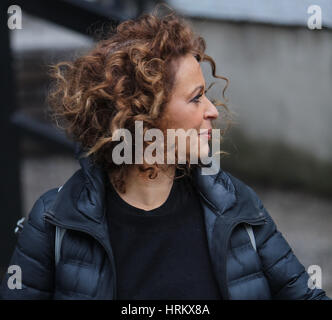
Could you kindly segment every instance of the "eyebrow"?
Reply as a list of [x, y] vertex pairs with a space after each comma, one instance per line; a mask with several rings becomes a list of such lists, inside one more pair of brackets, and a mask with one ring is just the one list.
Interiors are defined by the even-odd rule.
[[188, 98], [192, 97], [195, 92], [199, 90], [198, 89], [201, 91], [204, 87], [205, 86], [201, 85], [197, 87], [191, 92], [191, 93], [188, 97]]

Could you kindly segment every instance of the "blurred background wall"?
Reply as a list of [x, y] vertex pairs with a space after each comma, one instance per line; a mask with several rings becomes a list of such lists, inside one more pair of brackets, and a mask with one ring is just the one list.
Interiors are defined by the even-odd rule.
[[[281, 186], [294, 186], [332, 196], [332, 135], [329, 128], [332, 117], [331, 89], [332, 85], [332, 3], [325, 1], [321, 2], [322, 16], [325, 27], [320, 30], [312, 30], [307, 27], [309, 1], [211, 1], [200, 2], [186, 0], [170, 1], [189, 16], [194, 27], [207, 41], [207, 52], [217, 61], [217, 73], [229, 77], [230, 85], [226, 92], [231, 110], [239, 115], [235, 118], [239, 124], [235, 126], [229, 141], [228, 149], [236, 158], [224, 164], [251, 179], [255, 179]], [[206, 76], [210, 72], [206, 66]]]
[[[222, 159], [221, 166], [254, 188], [302, 263], [307, 267], [311, 265], [320, 265], [323, 273], [322, 284], [327, 293], [332, 297], [332, 198], [332, 143], [330, 122], [332, 118], [332, 7], [329, 1], [314, 1], [322, 10], [322, 29], [310, 30], [306, 24], [310, 15], [306, 11], [312, 3], [304, 0], [288, 1], [238, 1], [221, 1], [171, 0], [169, 4], [188, 19], [196, 31], [206, 39], [207, 53], [213, 57], [217, 64], [217, 73], [230, 79], [230, 85], [226, 92], [229, 108], [237, 113], [235, 126], [225, 135], [223, 149], [231, 154]], [[79, 167], [73, 156], [70, 143], [66, 143], [62, 134], [46, 129], [51, 126], [47, 115], [45, 99], [49, 84], [47, 72], [49, 65], [61, 60], [73, 59], [93, 46], [95, 39], [90, 35], [54, 22], [50, 16], [37, 15], [22, 2], [22, 29], [9, 31], [12, 73], [11, 77], [16, 89], [13, 94], [15, 102], [5, 115], [18, 135], [18, 162], [9, 164], [18, 174], [20, 198], [18, 208], [14, 213], [4, 210], [1, 215], [2, 230], [7, 230], [8, 236], [2, 233], [2, 238], [11, 237], [6, 247], [1, 247], [0, 257], [1, 263], [0, 275], [6, 271], [6, 262], [15, 242], [13, 234], [17, 217], [27, 216], [37, 198], [48, 189], [62, 185]], [[157, 1], [83, 1], [74, 1], [87, 9], [102, 8], [103, 13], [122, 19], [136, 16], [141, 12], [150, 11]], [[218, 95], [224, 84], [219, 81], [209, 94], [214, 97]], [[4, 181], [1, 186], [2, 199], [11, 201]], [[208, 85], [212, 80], [208, 65], [202, 64]], [[48, 138], [39, 138], [38, 130], [47, 134]], [[53, 15], [64, 15], [61, 11], [53, 11]], [[26, 115], [30, 118], [28, 124], [23, 120]], [[2, 10], [13, 4], [8, 2]]]

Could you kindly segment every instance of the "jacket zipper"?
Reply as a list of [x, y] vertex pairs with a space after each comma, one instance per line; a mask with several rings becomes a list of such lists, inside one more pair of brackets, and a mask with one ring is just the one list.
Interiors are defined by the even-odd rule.
[[[227, 233], [225, 239], [223, 250], [224, 254], [222, 263], [225, 267], [224, 272], [222, 276], [222, 283], [226, 288], [224, 292], [223, 298], [225, 298], [225, 300], [229, 300], [229, 295], [227, 281], [227, 266], [226, 261], [227, 257], [226, 252], [227, 254], [228, 243], [231, 235], [236, 226], [242, 223], [246, 223], [252, 225], [259, 225], [263, 224], [262, 222], [266, 223], [266, 219], [267, 218], [263, 217], [262, 218], [250, 219], [241, 219], [232, 223], [228, 228]], [[223, 218], [221, 213], [200, 191], [199, 193], [200, 195], [208, 206], [217, 216], [217, 218], [215, 222], [215, 224], [218, 218], [224, 219]], [[215, 225], [214, 223], [214, 227], [211, 229], [214, 230]], [[221, 290], [223, 291], [222, 287]], [[212, 236], [213, 238], [213, 233]]]
[[115, 261], [113, 253], [113, 250], [109, 251], [100, 240], [94, 235], [87, 230], [83, 228], [79, 228], [68, 225], [64, 225], [64, 224], [58, 222], [53, 216], [48, 213], [45, 213], [44, 218], [45, 220], [54, 225], [65, 229], [77, 231], [85, 233], [89, 235], [93, 238], [103, 247], [107, 254], [113, 268], [113, 273], [114, 277], [113, 282], [113, 300], [116, 300], [117, 291], [116, 288], [117, 288], [116, 281], [117, 275], [116, 277]]
[[260, 225], [264, 224], [262, 222], [266, 223], [266, 218], [262, 217], [264, 218], [250, 219], [241, 219], [231, 224], [228, 228], [225, 239], [223, 250], [224, 254], [222, 258], [222, 264], [224, 267], [224, 271], [222, 277], [222, 282], [225, 286], [226, 289], [224, 295], [225, 300], [229, 300], [229, 295], [227, 279], [227, 262], [226, 264], [227, 256], [227, 250], [230, 237], [233, 231], [236, 227], [237, 226], [242, 223], [246, 223], [252, 225]]

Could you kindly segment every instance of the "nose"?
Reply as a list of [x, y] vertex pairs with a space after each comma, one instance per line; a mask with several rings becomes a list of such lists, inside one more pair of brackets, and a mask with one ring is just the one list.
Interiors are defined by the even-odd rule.
[[217, 119], [219, 115], [219, 113], [215, 105], [207, 98], [206, 100], [207, 100], [206, 110], [204, 114], [204, 118], [207, 119]]

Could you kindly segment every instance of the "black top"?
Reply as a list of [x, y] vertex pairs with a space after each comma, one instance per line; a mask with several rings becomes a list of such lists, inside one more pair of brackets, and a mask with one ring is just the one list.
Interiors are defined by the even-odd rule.
[[180, 178], [179, 180], [175, 180], [167, 200], [158, 208], [148, 211], [131, 206], [118, 195], [111, 183], [107, 183], [108, 217], [110, 232], [110, 238], [114, 254], [117, 274], [117, 299], [212, 299], [222, 299], [213, 272], [209, 254], [203, 215], [198, 196], [193, 187], [188, 182], [188, 178]]

